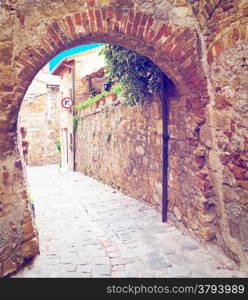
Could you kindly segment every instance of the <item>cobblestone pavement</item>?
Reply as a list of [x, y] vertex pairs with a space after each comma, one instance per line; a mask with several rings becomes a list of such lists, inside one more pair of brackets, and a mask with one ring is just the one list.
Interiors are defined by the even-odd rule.
[[230, 261], [218, 261], [210, 255], [193, 240], [168, 223], [161, 223], [161, 217], [159, 213], [144, 204], [117, 191], [110, 187], [91, 178], [75, 172], [61, 174], [57, 165], [28, 168], [28, 177], [32, 195], [35, 200], [36, 223], [39, 230], [41, 254], [35, 258], [33, 263], [11, 277], [239, 277], [243, 275], [235, 270], [230, 270], [233, 266]]

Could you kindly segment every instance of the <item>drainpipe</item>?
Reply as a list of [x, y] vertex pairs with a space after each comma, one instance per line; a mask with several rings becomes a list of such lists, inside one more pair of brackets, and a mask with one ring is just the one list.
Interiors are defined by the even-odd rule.
[[[76, 154], [76, 133], [75, 135], [76, 129], [73, 128], [73, 171], [75, 171], [75, 164], [76, 166], [75, 162], [76, 158], [75, 160]], [[75, 106], [75, 99], [76, 101], [75, 96], [75, 63], [74, 63], [72, 71], [72, 93], [73, 103]], [[74, 110], [73, 109], [73, 118], [76, 114]]]
[[169, 107], [169, 97], [168, 93], [169, 91], [168, 86], [169, 84], [168, 79], [164, 73], [162, 73], [161, 84], [161, 99], [162, 103], [163, 135], [163, 175], [162, 182], [162, 222], [166, 222], [168, 217], [167, 215], [168, 211], [168, 144], [169, 138], [168, 129]]

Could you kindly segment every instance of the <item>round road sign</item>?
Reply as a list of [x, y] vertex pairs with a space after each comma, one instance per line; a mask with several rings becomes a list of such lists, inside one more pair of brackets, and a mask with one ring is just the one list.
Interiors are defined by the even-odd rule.
[[65, 109], [70, 109], [72, 107], [73, 103], [72, 99], [68, 97], [66, 97], [62, 99], [61, 103], [62, 107], [67, 108]]

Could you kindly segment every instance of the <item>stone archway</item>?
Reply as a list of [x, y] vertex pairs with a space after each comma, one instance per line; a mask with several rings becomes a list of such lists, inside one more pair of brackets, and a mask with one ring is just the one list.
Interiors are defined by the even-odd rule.
[[[34, 256], [38, 253], [38, 241], [29, 209], [22, 160], [19, 153], [16, 129], [18, 113], [24, 94], [35, 75], [53, 56], [64, 50], [77, 45], [95, 42], [117, 44], [136, 51], [150, 58], [174, 83], [178, 92], [177, 97], [171, 99], [169, 129], [171, 138], [169, 148], [169, 210], [173, 221], [190, 232], [202, 241], [211, 241], [218, 244], [217, 235], [222, 236], [216, 209], [218, 197], [213, 186], [214, 175], [206, 162], [209, 148], [200, 138], [201, 129], [207, 120], [206, 108], [210, 100], [206, 75], [202, 61], [206, 61], [205, 48], [197, 32], [197, 22], [188, 3], [171, 5], [171, 1], [155, 1], [151, 7], [143, 1], [119, 1], [115, 0], [101, 1], [67, 1], [55, 2], [48, 0], [40, 3], [25, 1], [22, 5], [12, 1], [4, 6], [5, 21], [1, 41], [1, 53], [2, 75], [0, 97], [1, 105], [0, 132], [0, 147], [1, 174], [0, 193], [1, 197], [0, 210], [0, 232], [1, 236], [0, 247], [0, 276], [4, 276], [18, 269], [25, 259]], [[11, 21], [16, 26], [9, 26]]]

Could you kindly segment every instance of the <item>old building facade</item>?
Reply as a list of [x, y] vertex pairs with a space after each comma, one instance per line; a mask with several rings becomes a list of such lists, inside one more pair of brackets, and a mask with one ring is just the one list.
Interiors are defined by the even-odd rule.
[[[70, 109], [63, 107], [62, 102], [66, 97], [72, 100], [73, 106], [83, 101], [85, 92], [82, 80], [83, 77], [95, 71], [99, 68], [103, 67], [104, 63], [103, 58], [98, 55], [101, 48], [98, 48], [86, 51], [79, 54], [70, 56], [60, 62], [52, 72], [53, 75], [59, 76], [60, 80], [60, 101], [58, 101], [59, 113], [60, 118], [59, 123], [60, 129], [61, 151], [61, 171], [75, 170], [75, 138], [73, 124], [74, 113], [72, 108]], [[96, 84], [95, 87], [100, 86]]]
[[120, 0], [36, 1], [6, 1], [1, 4], [0, 57], [1, 72], [0, 85], [0, 159], [1, 163], [0, 204], [0, 275], [4, 276], [16, 270], [26, 258], [36, 255], [38, 251], [38, 241], [32, 226], [26, 225], [32, 223], [28, 202], [21, 153], [17, 140], [17, 121], [19, 109], [27, 89], [37, 72], [56, 54], [70, 47], [82, 44], [99, 42], [122, 45], [145, 55], [155, 62], [173, 82], [178, 93], [170, 99], [169, 134], [169, 210], [172, 222], [187, 229], [189, 233], [203, 243], [217, 245], [219, 250], [224, 252], [239, 264], [240, 268], [247, 269], [248, 263], [247, 245], [248, 241], [247, 211], [248, 207], [247, 172], [248, 151], [247, 128], [247, 77], [248, 27], [247, 0], [207, 0], [183, 1], [162, 0], [146, 1], [132, 0], [124, 1]]
[[59, 95], [59, 78], [51, 75], [48, 69], [48, 64], [36, 76], [29, 88], [24, 98], [19, 115], [18, 126], [20, 130], [26, 132], [22, 139], [22, 144], [24, 153], [25, 163], [30, 166], [36, 166], [48, 164], [58, 164], [60, 160], [60, 155], [58, 149], [57, 151], [56, 143], [59, 137], [59, 114], [58, 107]]

